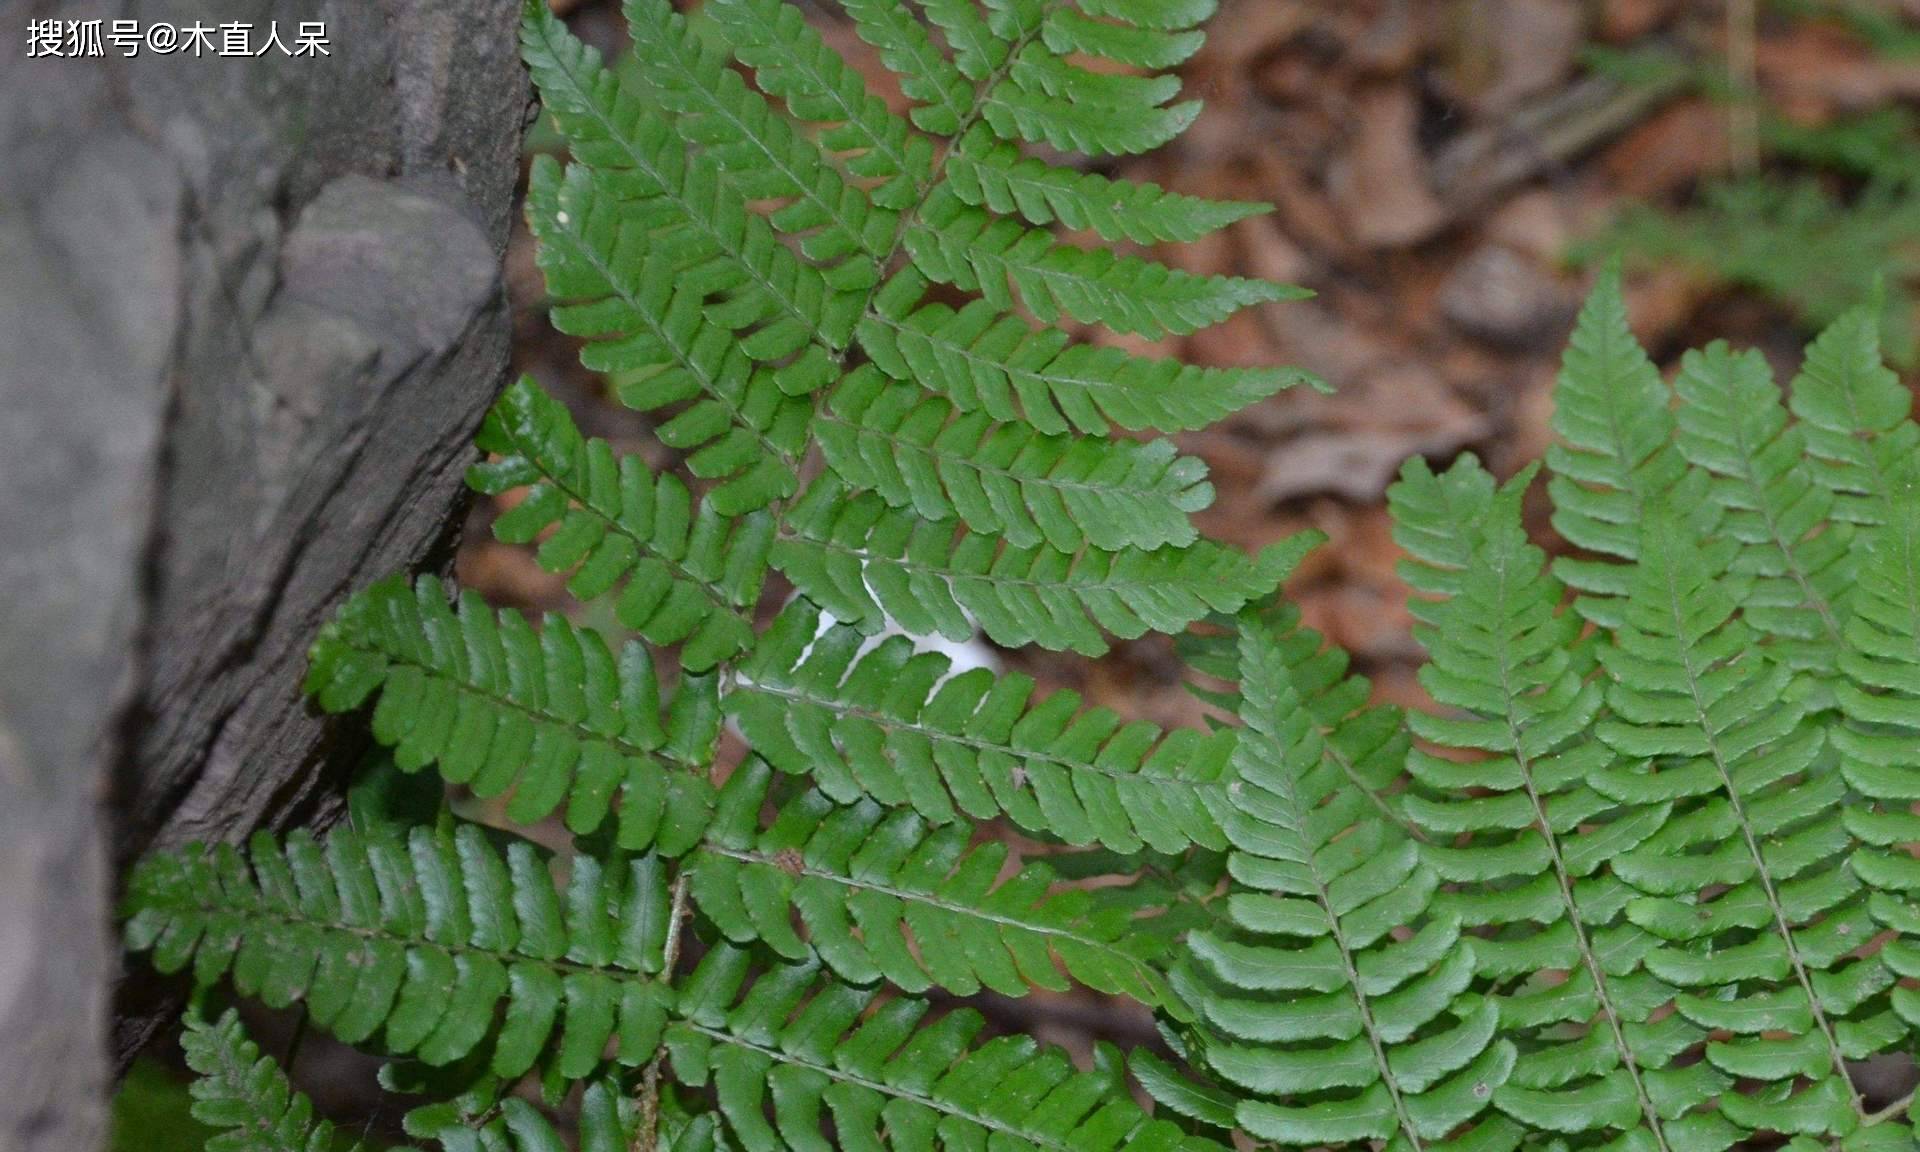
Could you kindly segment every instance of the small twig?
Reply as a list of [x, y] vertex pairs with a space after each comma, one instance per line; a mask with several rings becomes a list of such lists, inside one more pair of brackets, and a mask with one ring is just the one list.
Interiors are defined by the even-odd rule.
[[1908, 1094], [1885, 1107], [1863, 1117], [1863, 1126], [1874, 1126], [1892, 1119], [1908, 1111], [1914, 1102], [1915, 1093], [1910, 1091]]
[[[658, 1145], [659, 1097], [662, 1063], [665, 1053], [663, 1048], [650, 1059], [644, 1070], [638, 1098], [640, 1117], [632, 1143], [632, 1152], [656, 1152]], [[685, 916], [688, 894], [686, 873], [682, 872], [675, 877], [670, 904], [670, 917], [663, 951], [662, 978], [671, 981], [678, 961], [681, 942], [681, 926]]]
[[1755, 0], [1727, 0], [1726, 21], [1727, 67], [1730, 90], [1729, 119], [1729, 160], [1734, 173], [1744, 176], [1757, 172], [1760, 164], [1760, 138], [1756, 55], [1757, 13]]

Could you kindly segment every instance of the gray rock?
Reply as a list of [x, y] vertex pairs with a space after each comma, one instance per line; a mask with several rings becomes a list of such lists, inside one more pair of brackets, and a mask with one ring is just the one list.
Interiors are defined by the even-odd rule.
[[0, 0], [0, 292], [0, 676], [0, 1148], [13, 1152], [82, 1152], [101, 1144], [109, 1079], [173, 1006], [127, 985], [118, 1039], [108, 1038], [116, 952], [110, 913], [115, 874], [149, 845], [240, 838], [257, 827], [333, 818], [338, 780], [365, 740], [354, 724], [325, 724], [297, 692], [307, 644], [344, 594], [391, 570], [444, 564], [450, 549], [471, 431], [504, 380], [509, 328], [499, 278], [528, 98], [515, 44], [515, 0], [228, 0], [218, 18], [292, 30], [301, 20], [325, 20], [332, 54], [321, 58], [174, 56], [26, 59], [28, 18], [189, 23], [209, 17], [194, 0]]

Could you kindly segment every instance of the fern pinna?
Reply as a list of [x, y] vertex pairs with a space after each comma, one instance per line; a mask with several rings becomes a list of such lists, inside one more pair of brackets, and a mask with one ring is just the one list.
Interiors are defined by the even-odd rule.
[[[129, 880], [128, 945], [390, 1057], [383, 1083], [435, 1099], [406, 1118], [411, 1137], [461, 1151], [558, 1149], [564, 1112], [584, 1149], [1217, 1149], [1870, 1152], [1915, 1146], [1905, 1101], [1871, 1097], [1860, 1063], [1910, 1052], [1920, 1028], [1920, 817], [1920, 515], [1910, 397], [1881, 363], [1874, 321], [1856, 312], [1819, 338], [1785, 396], [1762, 357], [1716, 345], [1684, 358], [1670, 386], [1633, 338], [1618, 280], [1605, 278], [1582, 314], [1561, 372], [1546, 486], [1568, 554], [1550, 558], [1523, 526], [1532, 468], [1501, 483], [1474, 460], [1409, 464], [1390, 496], [1432, 709], [1373, 707], [1368, 684], [1274, 592], [1312, 540], [1298, 537], [1251, 557], [1199, 537], [1190, 517], [1213, 499], [1204, 468], [1159, 434], [1194, 429], [1311, 377], [1287, 370], [1197, 368], [1072, 337], [1066, 321], [1150, 337], [1190, 331], [1294, 290], [1178, 271], [1111, 245], [1189, 241], [1257, 212], [1062, 165], [1028, 146], [1108, 157], [1161, 145], [1195, 115], [1166, 71], [1195, 52], [1211, 0], [847, 0], [844, 15], [901, 83], [897, 114], [783, 0], [710, 0], [686, 18], [660, 0], [628, 0], [632, 55], [610, 68], [537, 3], [525, 16], [525, 59], [573, 158], [535, 163], [527, 203], [558, 324], [680, 462], [665, 469], [581, 433], [565, 406], [524, 379], [488, 415], [471, 486], [503, 503], [493, 530], [563, 580], [583, 613], [535, 620], [429, 578], [384, 580], [356, 594], [314, 642], [308, 691], [325, 712], [366, 711], [383, 754], [337, 831], [156, 854]], [[985, 668], [959, 670], [928, 641], [973, 638], [1091, 654], [1150, 631], [1177, 634], [1214, 725], [1170, 731]], [[188, 1025], [206, 1116], [235, 1148], [317, 1147], [327, 1133], [229, 1019]], [[1125, 1055], [1101, 1043], [1086, 1067], [1027, 1036], [999, 1034], [962, 998], [1076, 988], [1132, 999], [1159, 1019], [1162, 1044]], [[508, 825], [539, 827], [537, 840], [455, 816], [437, 797], [448, 784]], [[425, 814], [381, 801], [411, 779], [433, 784]], [[1106, 245], [1068, 245], [1051, 225], [1094, 232]]]

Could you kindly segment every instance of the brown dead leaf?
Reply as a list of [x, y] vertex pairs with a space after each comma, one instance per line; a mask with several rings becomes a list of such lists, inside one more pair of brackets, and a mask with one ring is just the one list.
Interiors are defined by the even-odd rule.
[[1355, 502], [1377, 501], [1408, 456], [1415, 454], [1444, 456], [1485, 437], [1491, 429], [1486, 417], [1464, 404], [1430, 368], [1416, 362], [1406, 361], [1386, 366], [1329, 397], [1310, 397], [1320, 416], [1314, 428], [1276, 447], [1260, 486], [1261, 496], [1276, 502], [1317, 494], [1333, 494]]
[[1598, 29], [1600, 38], [1612, 44], [1623, 44], [1652, 34], [1670, 21], [1679, 8], [1679, 0], [1602, 0]]
[[1618, 196], [1641, 200], [1666, 198], [1724, 167], [1727, 150], [1727, 117], [1724, 110], [1701, 100], [1690, 100], [1674, 104], [1638, 125], [1605, 153], [1601, 169]]
[[1491, 11], [1487, 26], [1494, 55], [1492, 83], [1473, 100], [1474, 108], [1483, 115], [1496, 116], [1513, 110], [1529, 98], [1558, 87], [1572, 74], [1585, 29], [1585, 14], [1576, 0], [1479, 0]]
[[1444, 210], [1429, 188], [1427, 163], [1417, 140], [1417, 108], [1410, 85], [1395, 84], [1374, 87], [1356, 98], [1352, 137], [1329, 171], [1328, 190], [1355, 237], [1365, 247], [1378, 249], [1411, 246], [1436, 234], [1445, 223]]

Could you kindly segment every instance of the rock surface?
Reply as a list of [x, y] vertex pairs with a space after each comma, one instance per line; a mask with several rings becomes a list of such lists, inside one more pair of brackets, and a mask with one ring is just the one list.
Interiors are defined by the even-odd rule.
[[516, 56], [514, 0], [228, 0], [219, 18], [290, 32], [303, 20], [325, 20], [327, 57], [119, 56], [27, 59], [29, 18], [189, 23], [206, 16], [199, 3], [93, 2], [0, 4], [0, 390], [0, 588], [0, 1036], [0, 1147], [13, 1152], [80, 1152], [101, 1145], [110, 1074], [164, 1020], [164, 996], [125, 994], [119, 1035], [112, 1038], [113, 876], [150, 844], [240, 838], [256, 828], [331, 816], [337, 779], [361, 749], [351, 725], [329, 726], [304, 707], [297, 689], [307, 643], [345, 593], [392, 569], [440, 564], [448, 554], [471, 432], [504, 380], [509, 334], [499, 274], [529, 97]]

